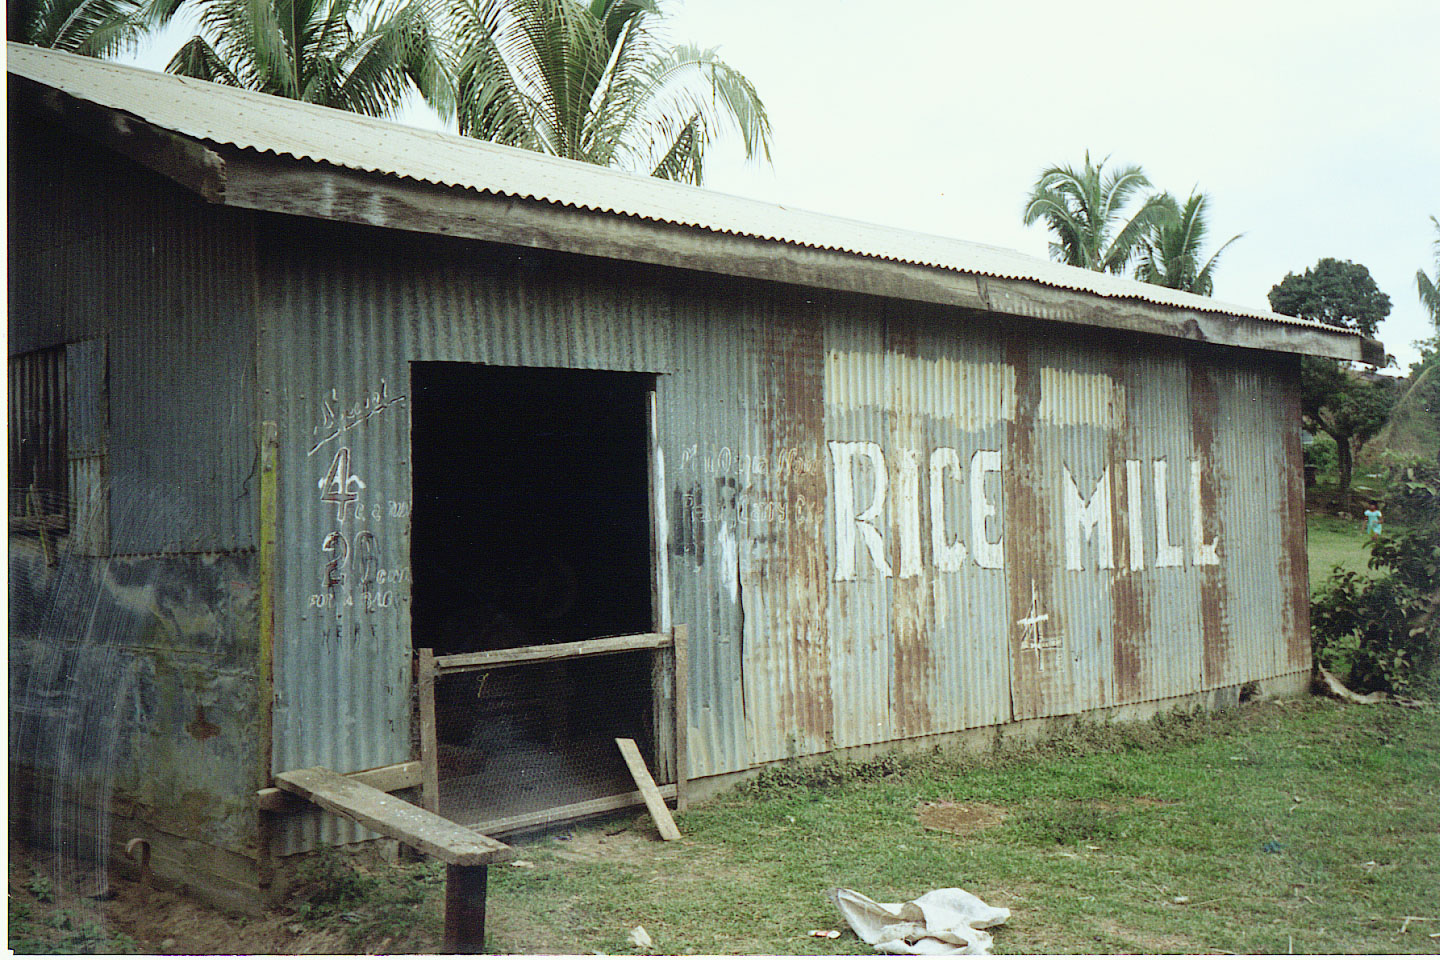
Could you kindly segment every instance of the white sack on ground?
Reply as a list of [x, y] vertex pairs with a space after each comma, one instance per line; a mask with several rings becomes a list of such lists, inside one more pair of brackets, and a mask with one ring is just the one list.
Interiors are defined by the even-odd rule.
[[881, 953], [908, 955], [989, 955], [993, 940], [983, 929], [1004, 923], [1010, 916], [1010, 909], [990, 906], [961, 888], [942, 888], [905, 903], [878, 903], [853, 890], [839, 888], [831, 892], [831, 899], [857, 935]]

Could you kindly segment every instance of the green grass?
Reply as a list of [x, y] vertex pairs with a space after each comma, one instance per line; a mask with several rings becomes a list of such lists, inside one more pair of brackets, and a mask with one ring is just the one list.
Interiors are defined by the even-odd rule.
[[1311, 591], [1330, 576], [1333, 568], [1338, 565], [1344, 569], [1369, 575], [1370, 542], [1364, 533], [1364, 523], [1327, 516], [1311, 516], [1307, 523], [1307, 535], [1310, 585]]
[[[662, 845], [643, 816], [527, 846], [522, 855], [533, 866], [492, 869], [490, 948], [504, 952], [635, 953], [625, 935], [643, 924], [660, 953], [829, 954], [867, 952], [848, 931], [837, 941], [809, 939], [809, 928], [844, 928], [824, 894], [834, 886], [849, 886], [879, 900], [907, 899], [939, 886], [961, 886], [1014, 914], [996, 933], [996, 952], [1437, 952], [1440, 921], [1403, 919], [1440, 916], [1440, 714], [1386, 707], [1358, 708], [1306, 700], [1210, 715], [1173, 716], [1156, 725], [1061, 725], [1045, 745], [1008, 747], [979, 759], [939, 754], [879, 767], [829, 763], [810, 780], [794, 769], [678, 816], [684, 840]], [[1001, 825], [964, 837], [922, 828], [914, 814], [919, 803], [938, 800], [996, 805], [1009, 813]]]

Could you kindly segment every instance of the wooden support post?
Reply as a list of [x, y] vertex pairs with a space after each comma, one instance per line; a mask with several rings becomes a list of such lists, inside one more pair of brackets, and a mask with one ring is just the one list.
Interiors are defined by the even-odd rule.
[[647, 808], [658, 828], [662, 838], [667, 841], [679, 839], [681, 835], [633, 739], [625, 738], [616, 738], [616, 742], [625, 760], [633, 779], [639, 788]]
[[660, 783], [671, 783], [675, 781], [675, 755], [674, 652], [672, 643], [654, 650], [651, 659], [651, 741], [653, 745], [653, 775]]
[[438, 749], [435, 713], [435, 683], [436, 673], [435, 660], [431, 647], [418, 650], [417, 678], [420, 721], [422, 807], [434, 813], [439, 813], [438, 762]]
[[675, 625], [672, 630], [674, 675], [673, 679], [674, 731], [675, 801], [677, 812], [686, 809], [686, 799], [688, 720], [688, 624]]
[[448, 954], [479, 954], [484, 952], [487, 884], [487, 869], [486, 865], [470, 866], [448, 864], [447, 868], [445, 899], [443, 951]]

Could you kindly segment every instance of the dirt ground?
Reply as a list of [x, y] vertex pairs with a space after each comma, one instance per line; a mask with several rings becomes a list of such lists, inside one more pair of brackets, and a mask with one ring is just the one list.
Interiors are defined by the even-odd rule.
[[167, 890], [150, 890], [111, 872], [106, 895], [94, 897], [98, 886], [94, 870], [82, 870], [13, 839], [8, 844], [9, 948], [18, 953], [98, 953], [131, 952], [147, 954], [325, 954], [348, 953], [343, 932], [314, 929], [298, 922], [294, 910], [280, 909], [261, 917], [234, 917]]

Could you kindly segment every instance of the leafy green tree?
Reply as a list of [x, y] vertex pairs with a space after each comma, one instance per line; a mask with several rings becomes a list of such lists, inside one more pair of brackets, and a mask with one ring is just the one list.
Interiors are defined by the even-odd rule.
[[1159, 220], [1140, 241], [1141, 251], [1134, 275], [1141, 281], [1206, 296], [1213, 295], [1213, 273], [1222, 252], [1243, 235], [1237, 235], [1224, 243], [1202, 265], [1201, 252], [1209, 227], [1207, 218], [1209, 200], [1206, 194], [1193, 191], [1174, 219]]
[[[1305, 356], [1302, 361], [1301, 382], [1302, 415], [1308, 430], [1325, 432], [1335, 440], [1339, 459], [1340, 485], [1343, 506], [1348, 510], [1355, 452], [1383, 426], [1396, 397], [1389, 386], [1361, 378], [1337, 361]], [[1290, 273], [1268, 293], [1271, 307], [1279, 313], [1359, 331], [1370, 337], [1390, 310], [1390, 299], [1377, 287], [1365, 266], [1326, 257], [1300, 275]]]
[[1436, 279], [1431, 279], [1422, 269], [1417, 271], [1416, 277], [1417, 289], [1420, 300], [1435, 326], [1440, 330], [1440, 219], [1432, 215], [1430, 218], [1436, 230], [1436, 238], [1434, 242], [1434, 254], [1436, 270]]
[[764, 105], [750, 82], [709, 50], [666, 44], [657, 33], [662, 14], [653, 0], [452, 0], [449, 21], [453, 34], [456, 113], [461, 134], [596, 164], [697, 184], [703, 181], [705, 149], [726, 131], [740, 134], [747, 158], [770, 155], [771, 129]]
[[1138, 251], [1146, 234], [1178, 216], [1174, 199], [1165, 193], [1145, 197], [1127, 220], [1124, 210], [1152, 185], [1139, 166], [1128, 166], [1105, 174], [1104, 167], [1108, 157], [1094, 165], [1087, 150], [1083, 167], [1053, 166], [1043, 171], [1035, 182], [1023, 212], [1023, 221], [1027, 227], [1042, 219], [1056, 238], [1048, 247], [1052, 259], [1099, 272], [1122, 273]]
[[1281, 283], [1271, 289], [1269, 299], [1272, 309], [1281, 314], [1361, 331], [1366, 337], [1373, 337], [1378, 325], [1391, 311], [1391, 299], [1379, 290], [1366, 267], [1352, 262], [1323, 258], [1312, 268], [1307, 268], [1303, 274], [1288, 273]]
[[[184, 44], [166, 67], [168, 72], [378, 117], [392, 114], [412, 85], [443, 111], [448, 101], [448, 84], [432, 18], [424, 0], [405, 0], [362, 7], [363, 0], [197, 0], [201, 10], [200, 33]], [[183, 0], [168, 0], [167, 17]]]
[[10, 0], [7, 9], [7, 37], [11, 40], [88, 56], [100, 57], [120, 53], [133, 48], [152, 23], [145, 0]]
[[1303, 422], [1312, 432], [1323, 431], [1335, 441], [1338, 460], [1339, 484], [1344, 508], [1348, 509], [1355, 454], [1384, 426], [1395, 403], [1395, 390], [1390, 384], [1365, 379], [1336, 361], [1323, 358], [1303, 357], [1301, 373], [1301, 404]]

